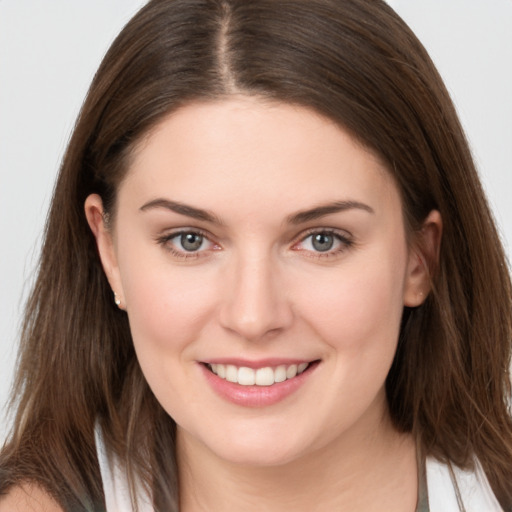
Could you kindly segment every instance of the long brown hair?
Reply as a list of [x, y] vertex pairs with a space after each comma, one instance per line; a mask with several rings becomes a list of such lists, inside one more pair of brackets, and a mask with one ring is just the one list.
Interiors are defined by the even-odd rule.
[[0, 455], [0, 492], [27, 480], [37, 482], [51, 493], [66, 510], [103, 509], [103, 494], [94, 444], [94, 422], [101, 422], [108, 448], [125, 462], [133, 480], [137, 473], [152, 492], [158, 510], [178, 510], [178, 490], [174, 446], [175, 425], [150, 392], [136, 359], [125, 313], [116, 308], [83, 212], [84, 199], [91, 193], [100, 193], [108, 214], [115, 216], [116, 191], [128, 167], [133, 148], [164, 116], [193, 100], [214, 100], [237, 92], [307, 106], [332, 119], [382, 157], [400, 190], [408, 230], [416, 231], [432, 208], [441, 211], [444, 227], [439, 263], [431, 262], [433, 291], [421, 307], [405, 310], [397, 352], [386, 385], [391, 416], [398, 430], [414, 433], [426, 453], [467, 469], [478, 457], [503, 508], [512, 508], [512, 425], [509, 413], [510, 385], [509, 369], [512, 334], [512, 291], [505, 257], [462, 130], [447, 91], [424, 48], [400, 18], [382, 0], [152, 0], [128, 23], [105, 56], [86, 98], [61, 167], [46, 228], [38, 278], [26, 309], [14, 400], [17, 412], [11, 437]]

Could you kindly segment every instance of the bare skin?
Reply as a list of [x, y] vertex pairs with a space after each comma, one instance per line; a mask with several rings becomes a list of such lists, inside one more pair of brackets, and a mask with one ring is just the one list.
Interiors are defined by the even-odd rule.
[[180, 510], [184, 512], [198, 512], [242, 510], [249, 512], [280, 512], [284, 510], [326, 512], [336, 511], [343, 512], [363, 511], [368, 512], [413, 512], [417, 506], [418, 479], [415, 443], [411, 436], [398, 434], [387, 419], [374, 417], [383, 428], [375, 431], [353, 432], [334, 446], [330, 446], [300, 460], [273, 467], [240, 467], [225, 461], [220, 461], [214, 456], [198, 461], [194, 454], [203, 452], [200, 446], [178, 441], [179, 460], [183, 462], [180, 467], [181, 497]]
[[28, 484], [20, 486], [16, 486], [5, 496], [0, 498], [0, 512], [63, 512], [63, 510], [51, 496], [40, 487], [35, 485]]
[[[143, 372], [157, 399], [178, 425], [177, 446], [182, 512], [279, 511], [375, 511], [414, 512], [417, 499], [417, 470], [415, 444], [410, 436], [397, 434], [391, 423], [385, 395], [385, 381], [395, 353], [403, 307], [419, 306], [428, 294], [430, 285], [423, 251], [436, 253], [442, 226], [439, 212], [431, 211], [420, 233], [407, 237], [399, 191], [383, 163], [332, 122], [304, 108], [243, 97], [218, 102], [191, 104], [168, 117], [140, 144], [119, 192], [115, 223], [105, 226], [101, 197], [91, 194], [84, 207], [109, 281], [129, 319], [135, 348]], [[225, 379], [207, 368], [212, 365], [265, 369], [295, 361], [315, 364], [294, 391], [280, 397], [268, 383], [271, 400], [259, 402], [259, 390], [226, 385]], [[317, 244], [327, 238], [330, 243], [325, 249]]]

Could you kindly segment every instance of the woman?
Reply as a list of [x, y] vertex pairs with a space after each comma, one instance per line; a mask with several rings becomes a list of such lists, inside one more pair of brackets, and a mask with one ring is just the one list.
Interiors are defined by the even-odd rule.
[[221, 1], [157, 0], [143, 8], [116, 39], [94, 79], [63, 162], [50, 213], [38, 279], [26, 314], [17, 384], [18, 410], [13, 436], [0, 455], [3, 508], [43, 506], [66, 510], [138, 509], [173, 510], [352, 510], [507, 510], [512, 509], [510, 391], [511, 288], [503, 252], [454, 109], [434, 67], [417, 39], [385, 3], [359, 0]]

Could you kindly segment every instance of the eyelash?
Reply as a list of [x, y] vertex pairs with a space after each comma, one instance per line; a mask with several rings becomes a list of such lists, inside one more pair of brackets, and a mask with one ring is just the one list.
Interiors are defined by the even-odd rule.
[[[301, 235], [300, 240], [293, 245], [293, 249], [306, 253], [308, 257], [320, 259], [324, 259], [336, 257], [340, 255], [352, 247], [353, 247], [354, 243], [353, 239], [345, 232], [341, 232], [337, 230], [325, 228], [326, 229], [312, 229]], [[325, 251], [319, 251], [296, 248], [299, 244], [303, 244], [307, 240], [316, 235], [330, 236], [335, 239], [334, 244], [339, 243], [339, 247], [335, 249], [329, 249]]]
[[182, 259], [195, 259], [207, 256], [204, 250], [199, 249], [195, 251], [177, 250], [170, 242], [175, 239], [184, 235], [195, 235], [202, 238], [202, 243], [207, 242], [215, 247], [220, 247], [211, 241], [208, 234], [198, 229], [183, 229], [181, 230], [157, 237], [156, 242], [163, 246], [165, 250], [169, 251], [175, 258]]
[[[312, 229], [304, 234], [301, 234], [300, 239], [291, 246], [293, 250], [302, 252], [307, 254], [307, 257], [322, 259], [332, 258], [338, 256], [353, 246], [354, 242], [346, 232], [342, 233], [333, 229]], [[179, 250], [174, 247], [170, 242], [175, 239], [184, 235], [194, 235], [202, 238], [201, 245], [206, 241], [214, 247], [214, 251], [220, 249], [220, 246], [211, 241], [209, 235], [203, 231], [198, 229], [182, 229], [156, 238], [156, 242], [172, 254], [173, 257], [184, 260], [189, 259], [195, 259], [208, 256], [207, 250], [199, 248], [195, 251]], [[330, 248], [324, 251], [318, 251], [300, 248], [297, 247], [315, 235], [329, 236], [335, 238], [334, 245], [337, 242], [341, 245], [335, 249]]]

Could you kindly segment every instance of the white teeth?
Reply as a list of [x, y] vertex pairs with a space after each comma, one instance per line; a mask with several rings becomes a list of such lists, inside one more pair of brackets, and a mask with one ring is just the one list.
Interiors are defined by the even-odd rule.
[[276, 368], [274, 374], [274, 379], [277, 383], [285, 381], [287, 377], [286, 376], [286, 366], [283, 365]]
[[290, 379], [296, 376], [297, 374], [297, 369], [298, 369], [297, 365], [292, 365], [288, 367], [286, 373], [287, 379]]
[[238, 371], [236, 367], [232, 365], [227, 365], [226, 368], [226, 375], [225, 379], [230, 382], [236, 383], [238, 380]]
[[231, 382], [246, 386], [270, 386], [276, 383], [284, 382], [285, 380], [293, 378], [297, 375], [303, 373], [310, 363], [302, 363], [298, 365], [294, 364], [288, 366], [282, 365], [274, 368], [268, 367], [260, 368], [256, 370], [248, 367], [237, 367], [233, 365], [213, 364], [209, 365], [210, 370], [221, 378]]
[[259, 368], [255, 373], [255, 383], [260, 386], [269, 386], [274, 384], [275, 379], [274, 372], [271, 367]]
[[238, 370], [238, 383], [242, 385], [247, 385], [247, 386], [256, 384], [255, 383], [255, 372], [253, 369], [245, 367], [240, 367]]
[[218, 367], [214, 370], [213, 371], [220, 377], [224, 379], [226, 378], [226, 369], [225, 365], [219, 364], [214, 366]]

